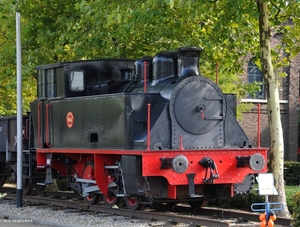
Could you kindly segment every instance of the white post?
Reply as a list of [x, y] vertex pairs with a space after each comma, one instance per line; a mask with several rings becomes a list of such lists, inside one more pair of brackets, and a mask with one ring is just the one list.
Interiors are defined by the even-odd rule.
[[22, 179], [23, 173], [22, 169], [23, 157], [22, 158], [23, 150], [23, 143], [22, 138], [23, 136], [22, 129], [23, 121], [22, 123], [23, 118], [22, 109], [22, 81], [21, 60], [21, 44], [20, 23], [20, 14], [18, 11], [16, 14], [16, 38], [17, 66], [17, 208], [22, 207]]

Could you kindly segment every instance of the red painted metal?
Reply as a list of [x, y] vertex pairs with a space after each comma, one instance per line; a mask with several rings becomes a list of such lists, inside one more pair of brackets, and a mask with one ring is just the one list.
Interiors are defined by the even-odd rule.
[[230, 196], [233, 197], [234, 195], [234, 184], [232, 184], [230, 188]]
[[38, 170], [41, 166], [43, 169], [46, 164], [46, 155], [47, 154], [43, 153], [36, 152], [36, 156], [37, 166]]
[[204, 113], [205, 112], [201, 111], [201, 117], [204, 121], [205, 115], [204, 117]]
[[25, 139], [29, 139], [29, 119], [26, 119], [25, 130]]
[[184, 150], [182, 138], [182, 136], [180, 136], [180, 145], [179, 149], [182, 150]]
[[148, 62], [144, 61], [144, 93], [148, 92], [147, 91], [147, 83], [146, 85], [147, 81], [147, 63]]
[[45, 132], [46, 142], [47, 147], [51, 147], [50, 140], [50, 129], [49, 124], [50, 124], [49, 120], [50, 122], [49, 115], [49, 108], [51, 105], [51, 103], [48, 103], [46, 106], [46, 130]]
[[72, 128], [74, 124], [74, 116], [72, 112], [70, 111], [69, 111], [66, 116], [66, 124], [68, 128]]
[[[239, 149], [205, 150], [182, 150], [159, 152], [155, 151], [151, 152], [144, 152], [142, 155], [142, 176], [162, 176], [167, 179], [170, 185], [188, 185], [188, 180], [186, 176], [187, 173], [192, 174], [190, 173], [195, 173], [195, 184], [204, 184], [203, 181], [205, 174], [206, 169], [198, 163], [203, 157], [208, 157], [214, 161], [217, 167], [218, 173], [220, 177], [214, 180], [214, 184], [220, 184], [241, 183], [246, 175], [250, 173], [259, 173], [247, 167], [243, 168], [236, 168], [237, 162], [236, 156], [251, 156], [257, 153], [259, 153], [263, 155], [265, 159], [265, 164], [267, 161], [267, 149], [262, 148], [258, 149], [248, 148], [243, 149]], [[161, 162], [160, 158], [173, 158], [178, 155], [184, 155], [188, 160], [189, 166], [185, 173], [180, 174], [175, 172], [171, 169], [161, 169]], [[267, 172], [267, 167], [265, 166], [262, 172]]]
[[258, 109], [258, 128], [257, 143], [257, 147], [260, 148], [260, 138], [261, 140], [260, 135], [260, 104], [257, 105]]
[[[150, 154], [159, 157], [167, 156], [168, 155], [177, 153], [182, 153], [182, 151], [178, 149], [179, 150], [158, 150], [154, 151], [152, 150], [148, 151], [142, 150], [115, 149], [99, 149], [77, 148], [41, 148], [37, 148], [37, 152], [42, 153], [64, 153], [69, 155], [72, 154], [85, 154], [83, 155], [91, 154], [95, 155], [97, 154], [101, 154], [114, 155], [112, 154], [121, 155], [145, 155], [149, 156]], [[267, 152], [268, 148], [223, 148], [217, 149], [207, 149], [189, 150], [185, 150], [185, 152], [196, 154], [200, 157], [210, 154], [222, 155], [224, 152], [227, 153], [229, 152], [240, 153], [239, 157], [240, 156], [248, 152], [249, 155], [253, 153], [260, 153], [264, 156], [264, 152]]]
[[148, 114], [147, 129], [147, 150], [150, 150], [150, 138], [151, 134], [150, 129], [150, 119], [151, 115], [150, 117], [151, 104], [149, 103], [147, 104], [148, 108]]
[[41, 108], [42, 102], [39, 102], [38, 105], [38, 134], [37, 132], [38, 136], [38, 146], [41, 147], [42, 147], [41, 140], [41, 115], [40, 117], [41, 113]]
[[95, 177], [97, 184], [100, 190], [103, 194], [104, 196], [108, 196], [108, 191], [109, 179], [107, 171], [104, 167], [108, 165], [115, 165], [116, 161], [116, 160], [120, 158], [120, 156], [116, 155], [98, 154], [96, 155], [94, 155], [94, 161]]
[[177, 197], [177, 187], [174, 185], [172, 185], [168, 184], [168, 197], [171, 199], [176, 199]]
[[[214, 161], [218, 170], [219, 178], [214, 180], [213, 184], [223, 184], [230, 185], [231, 189], [230, 194], [233, 195], [233, 184], [240, 183], [243, 181], [245, 176], [251, 173], [259, 173], [247, 167], [241, 168], [237, 168], [237, 156], [250, 156], [259, 153], [263, 155], [265, 159], [265, 164], [267, 161], [267, 148], [234, 148], [190, 150], [184, 150], [180, 149], [174, 150], [127, 150], [81, 149], [37, 148], [37, 166], [44, 166], [46, 163], [46, 153], [52, 153], [52, 168], [63, 174], [67, 173], [66, 166], [60, 161], [56, 160], [63, 154], [77, 161], [74, 167], [77, 173], [82, 173], [85, 163], [90, 160], [94, 160], [94, 165], [95, 179], [100, 190], [105, 196], [108, 196], [109, 175], [104, 166], [115, 165], [118, 159], [119, 161], [122, 155], [130, 155], [141, 156], [142, 160], [142, 177], [162, 177], [166, 179], [168, 183], [168, 198], [175, 199], [180, 190], [179, 186], [189, 186], [187, 174], [195, 174], [194, 185], [206, 185], [203, 180], [206, 175], [206, 169], [198, 163], [203, 158], [208, 157]], [[188, 160], [188, 169], [183, 173], [177, 173], [172, 169], [161, 169], [161, 158], [173, 158], [178, 155], [184, 155]], [[260, 173], [268, 171], [266, 165]], [[86, 158], [82, 158], [82, 154], [85, 154]]]
[[[240, 148], [232, 149], [226, 148], [218, 150], [219, 149], [189, 150], [163, 150], [157, 151], [149, 150], [151, 151], [139, 150], [103, 150], [97, 149], [93, 150], [89, 149], [71, 149], [37, 148], [37, 154], [38, 160], [41, 155], [43, 155], [47, 153], [71, 155], [77, 154], [79, 160], [79, 154], [94, 155], [95, 172], [98, 173], [98, 167], [100, 176], [99, 183], [105, 174], [104, 169], [104, 165], [115, 165], [115, 161], [122, 155], [138, 155], [142, 157], [142, 176], [162, 176], [167, 179], [170, 185], [184, 185], [188, 184], [188, 180], [186, 176], [187, 173], [195, 173], [195, 184], [203, 184], [203, 178], [205, 175], [205, 168], [200, 165], [199, 162], [202, 158], [207, 157], [211, 158], [216, 164], [218, 171], [220, 177], [213, 182], [216, 184], [232, 183], [241, 182], [248, 173], [257, 173], [248, 167], [242, 168], [236, 168], [237, 161], [235, 156], [250, 156], [259, 153], [263, 155], [266, 163], [267, 159], [267, 148]], [[188, 160], [189, 166], [186, 172], [181, 174], [175, 172], [171, 169], [161, 169], [161, 162], [160, 158], [173, 158], [178, 155], [184, 155]], [[266, 165], [262, 172], [268, 171]]]

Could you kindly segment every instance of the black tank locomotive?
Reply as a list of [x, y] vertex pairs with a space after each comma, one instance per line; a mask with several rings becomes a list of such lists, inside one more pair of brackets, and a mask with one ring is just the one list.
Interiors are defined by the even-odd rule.
[[44, 171], [46, 178], [39, 184], [47, 184], [52, 182], [54, 172], [59, 175], [68, 177], [69, 187], [81, 194], [89, 204], [96, 203], [102, 198], [108, 206], [113, 206], [123, 200], [130, 209], [137, 209], [143, 204], [186, 201], [193, 205], [199, 205], [210, 196], [243, 194], [249, 191], [253, 182], [253, 174], [266, 171], [266, 162], [267, 148], [253, 148], [250, 142], [235, 118], [234, 111], [235, 106], [227, 104], [232, 95], [224, 95], [218, 85], [198, 72], [198, 67], [201, 50], [194, 47], [187, 47], [172, 51], [162, 52], [153, 57], [145, 57], [135, 61], [124, 59], [101, 59], [93, 61], [68, 62], [41, 66], [37, 67], [38, 99], [31, 103], [31, 121], [34, 134], [33, 142], [30, 152], [34, 152], [34, 166], [40, 171]]

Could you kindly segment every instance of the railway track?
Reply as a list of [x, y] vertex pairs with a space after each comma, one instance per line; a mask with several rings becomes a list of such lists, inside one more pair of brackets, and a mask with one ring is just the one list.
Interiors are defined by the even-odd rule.
[[[244, 227], [252, 227], [259, 226], [258, 218], [258, 214], [255, 214], [247, 212], [236, 211], [210, 208], [192, 209], [191, 207], [182, 205], [176, 206], [171, 210], [166, 206], [159, 206], [159, 212], [155, 209], [150, 209], [135, 211], [119, 208], [108, 208], [102, 205], [89, 205], [82, 201], [76, 194], [67, 192], [50, 192], [45, 191], [39, 193], [39, 196], [23, 196], [23, 203], [34, 205], [44, 205], [54, 206], [82, 211], [90, 211], [98, 213], [105, 213], [113, 215], [129, 217], [152, 221], [151, 220], [163, 221], [173, 223], [185, 223], [191, 226], [227, 227], [237, 226]], [[276, 226], [290, 226], [290, 219], [287, 219], [278, 217], [276, 221]], [[16, 195], [12, 194], [8, 194], [3, 198], [9, 200], [16, 200]]]

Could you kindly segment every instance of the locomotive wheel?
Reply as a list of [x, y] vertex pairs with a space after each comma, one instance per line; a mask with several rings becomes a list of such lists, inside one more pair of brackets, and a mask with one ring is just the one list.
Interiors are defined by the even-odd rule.
[[200, 200], [196, 201], [190, 201], [188, 202], [191, 207], [191, 208], [196, 209], [201, 208], [207, 206], [208, 202], [207, 200]]
[[179, 203], [175, 202], [168, 202], [166, 203], [167, 209], [172, 209]]
[[[111, 193], [109, 195], [105, 196], [103, 196], [104, 201], [106, 206], [111, 208], [112, 207], [115, 205], [119, 206], [121, 203], [121, 198], [116, 196]], [[114, 182], [115, 182], [115, 176], [109, 175], [108, 176], [108, 183], [110, 184]]]
[[127, 207], [131, 210], [139, 210], [143, 208], [144, 206], [144, 204], [141, 204], [141, 199], [137, 197], [126, 196], [128, 197], [124, 197], [124, 200]]
[[7, 177], [0, 177], [0, 187], [1, 187], [6, 183]]
[[108, 196], [103, 196], [103, 200], [104, 200], [106, 206], [110, 208], [114, 206], [115, 205], [119, 206], [118, 205], [120, 204], [121, 200], [121, 198], [114, 196], [106, 195]]
[[90, 193], [90, 195], [85, 197], [84, 199], [87, 204], [91, 205], [95, 204], [99, 204], [99, 203], [101, 199], [101, 195], [93, 194], [95, 193]]
[[46, 185], [35, 185], [35, 191], [39, 192], [45, 190], [46, 189]]
[[26, 178], [24, 178], [23, 181], [22, 189], [23, 195], [31, 195], [33, 191], [33, 183], [32, 179]]
[[[87, 162], [83, 170], [82, 178], [85, 179], [91, 180], [95, 180], [94, 169], [94, 163], [92, 162]], [[101, 196], [101, 195], [93, 193], [90, 193], [90, 195], [86, 196], [84, 199], [86, 203], [90, 205], [94, 204], [98, 204], [100, 202]]]
[[23, 169], [23, 175], [27, 176], [27, 178], [24, 178], [23, 176], [22, 183], [22, 189], [23, 195], [32, 195], [34, 187], [34, 184], [33, 179], [32, 179], [28, 177], [29, 173], [29, 169], [30, 168], [26, 167], [24, 168]]
[[[0, 159], [0, 171], [1, 173], [5, 173], [6, 171], [5, 166], [6, 168], [5, 158], [1, 156]], [[6, 176], [2, 176], [1, 178], [0, 176], [0, 187], [2, 187], [6, 182], [7, 178]]]

